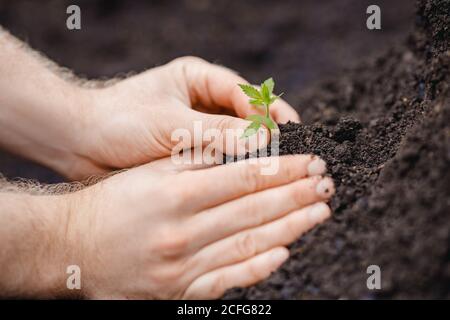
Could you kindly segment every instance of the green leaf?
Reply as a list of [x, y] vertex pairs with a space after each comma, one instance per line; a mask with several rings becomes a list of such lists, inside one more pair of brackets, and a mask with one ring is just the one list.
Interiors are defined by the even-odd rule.
[[275, 101], [283, 95], [283, 93], [279, 95], [272, 95], [270, 100], [270, 104], [274, 103]]
[[264, 105], [264, 102], [260, 99], [250, 99], [249, 102], [251, 105], [260, 106]]
[[252, 114], [245, 118], [245, 120], [251, 121], [255, 123], [264, 124], [266, 120], [265, 119], [267, 118], [259, 114]]
[[251, 136], [257, 132], [261, 125], [261, 123], [256, 122], [252, 122], [244, 131], [244, 132], [240, 138], [246, 138], [250, 136]]
[[264, 123], [264, 121], [265, 117], [261, 115], [257, 114], [254, 114], [247, 116], [246, 119], [247, 120], [258, 123]]
[[264, 117], [264, 124], [267, 128], [271, 130], [276, 129], [278, 128], [277, 124], [270, 118], [268, 118]]
[[252, 122], [244, 131], [244, 133], [240, 138], [245, 138], [250, 136], [256, 133], [263, 124], [266, 127], [270, 130], [277, 129], [278, 127], [268, 114], [268, 111], [271, 104], [283, 94], [277, 95], [273, 94], [275, 83], [273, 79], [269, 78], [261, 84], [260, 91], [252, 86], [244, 84], [239, 85], [245, 94], [250, 97], [249, 103], [255, 106], [264, 106], [267, 117], [257, 114], [248, 116], [246, 119]]
[[262, 98], [261, 94], [257, 89], [250, 85], [243, 84], [239, 84], [239, 86], [246, 95], [251, 98], [257, 100], [261, 100]]
[[270, 130], [278, 128], [278, 127], [274, 121], [270, 118], [268, 118], [264, 116], [256, 114], [252, 115], [250, 115], [245, 119], [256, 123], [263, 124]]
[[268, 78], [270, 79], [265, 80], [263, 84], [266, 86], [269, 92], [269, 96], [272, 95], [275, 84], [273, 78]]
[[261, 86], [261, 93], [262, 99], [266, 105], [270, 104], [270, 94], [269, 89], [265, 83], [264, 82]]

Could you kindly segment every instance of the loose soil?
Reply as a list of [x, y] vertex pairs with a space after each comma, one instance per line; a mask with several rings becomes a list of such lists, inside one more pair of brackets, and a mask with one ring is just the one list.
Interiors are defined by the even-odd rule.
[[[0, 22], [17, 34], [30, 34], [30, 43], [58, 62], [90, 77], [106, 76], [159, 64], [182, 54], [196, 54], [239, 70], [252, 81], [257, 82], [269, 75], [273, 75], [291, 103], [301, 112], [304, 125], [290, 123], [281, 126], [280, 154], [315, 153], [324, 158], [338, 188], [331, 204], [334, 214], [332, 219], [302, 237], [290, 247], [292, 257], [267, 280], [253, 287], [228, 291], [224, 298], [263, 299], [357, 298], [362, 299], [395, 298], [450, 298], [450, 230], [449, 163], [450, 159], [449, 50], [450, 0], [418, 0], [415, 31], [406, 39], [405, 20], [396, 20], [400, 15], [390, 10], [396, 7], [407, 11], [409, 1], [380, 1], [386, 28], [380, 33], [364, 31], [364, 1], [331, 1], [324, 3], [319, 11], [309, 11], [318, 1], [302, 1], [303, 10], [297, 10], [297, 1], [285, 1], [251, 7], [251, 1], [214, 1], [214, 8], [208, 7], [208, 1], [183, 1], [187, 13], [179, 10], [172, 2], [153, 1], [151, 12], [142, 9], [150, 2], [138, 1], [138, 5], [127, 8], [124, 1], [96, 1], [99, 11], [85, 11], [84, 17], [88, 27], [80, 33], [70, 33], [61, 28], [65, 15], [57, 15], [66, 2], [60, 1], [39, 2], [50, 13], [41, 21], [38, 14], [30, 16], [23, 13], [39, 9], [32, 2], [24, 1], [0, 2]], [[367, 290], [368, 265], [377, 265], [381, 267], [382, 290]], [[18, 166], [16, 161], [6, 161], [6, 167], [25, 176], [27, 164]], [[304, 86], [311, 81], [322, 79], [329, 73], [330, 79], [303, 91]], [[338, 70], [350, 60], [359, 62], [343, 73]], [[41, 180], [54, 181], [55, 175], [47, 172], [38, 176]], [[167, 26], [161, 34], [153, 32], [152, 23]], [[341, 16], [353, 26], [345, 29], [340, 19]], [[148, 32], [129, 34], [138, 26]], [[264, 17], [263, 8], [272, 7], [271, 14]], [[315, 23], [327, 19], [326, 23], [315, 29]], [[30, 167], [31, 177], [40, 170]], [[227, 17], [223, 12], [240, 12]], [[236, 31], [241, 35], [241, 40], [236, 42]]]
[[[299, 105], [306, 109], [305, 116], [309, 125], [289, 124], [281, 126], [280, 154], [315, 153], [327, 160], [330, 173], [337, 185], [337, 193], [330, 203], [334, 213], [333, 218], [300, 239], [290, 247], [291, 258], [267, 280], [251, 288], [230, 291], [225, 298], [269, 299], [352, 298], [365, 299], [390, 298], [450, 298], [450, 177], [449, 173], [450, 149], [449, 49], [450, 1], [418, 1], [418, 25], [407, 46], [393, 49], [386, 54], [362, 64], [346, 74], [311, 91], [308, 96], [299, 97]], [[369, 276], [366, 272], [368, 265], [378, 265], [381, 269], [381, 290], [368, 290], [366, 282]]]

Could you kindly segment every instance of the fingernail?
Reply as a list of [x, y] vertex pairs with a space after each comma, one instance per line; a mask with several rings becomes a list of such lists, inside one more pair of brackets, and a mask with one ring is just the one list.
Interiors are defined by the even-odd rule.
[[326, 170], [326, 165], [325, 161], [318, 157], [314, 157], [312, 161], [308, 164], [307, 169], [308, 175], [311, 176], [321, 175], [325, 174]]
[[325, 177], [317, 184], [316, 189], [317, 194], [324, 198], [328, 198], [332, 196], [335, 192], [334, 182], [333, 182], [331, 178], [327, 177]]
[[281, 250], [277, 250], [273, 253], [271, 259], [272, 257], [273, 264], [277, 267], [285, 261], [289, 257], [289, 253], [287, 249]]
[[324, 203], [318, 203], [314, 205], [313, 205], [309, 211], [308, 216], [311, 222], [315, 224], [323, 221], [329, 217], [330, 217], [331, 213], [329, 207]]

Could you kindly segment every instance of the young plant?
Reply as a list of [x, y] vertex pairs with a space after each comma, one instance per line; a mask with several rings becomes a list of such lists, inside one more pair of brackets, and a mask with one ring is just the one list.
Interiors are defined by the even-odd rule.
[[273, 79], [269, 78], [262, 83], [259, 90], [251, 85], [243, 84], [239, 84], [240, 87], [245, 94], [250, 98], [249, 101], [250, 104], [257, 107], [264, 108], [265, 112], [265, 116], [257, 114], [251, 115], [245, 119], [252, 122], [245, 130], [241, 138], [246, 138], [256, 133], [261, 126], [261, 125], [265, 125], [270, 131], [278, 128], [277, 124], [273, 120], [270, 115], [270, 105], [278, 98], [283, 94], [277, 95], [273, 94], [275, 83]]

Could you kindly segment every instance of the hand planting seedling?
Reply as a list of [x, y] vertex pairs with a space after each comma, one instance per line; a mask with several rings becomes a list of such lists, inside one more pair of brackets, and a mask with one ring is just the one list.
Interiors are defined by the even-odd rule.
[[245, 130], [241, 138], [246, 138], [256, 133], [261, 126], [261, 125], [265, 125], [270, 131], [279, 127], [277, 125], [273, 120], [270, 115], [269, 109], [271, 104], [278, 98], [283, 94], [277, 95], [273, 94], [275, 83], [273, 79], [269, 78], [262, 83], [259, 90], [251, 85], [243, 84], [239, 84], [240, 87], [245, 94], [250, 98], [249, 103], [257, 107], [265, 107], [265, 116], [257, 114], [251, 115], [245, 119], [252, 122]]

